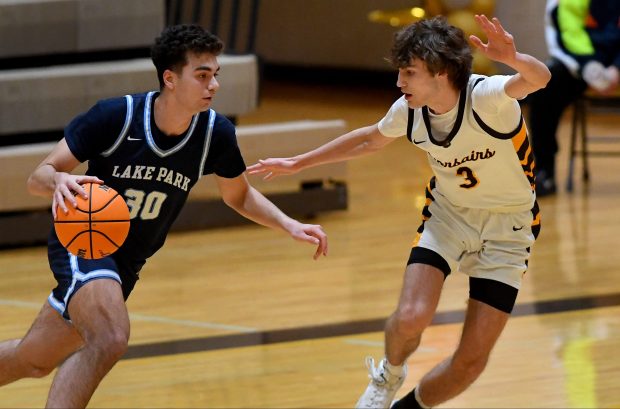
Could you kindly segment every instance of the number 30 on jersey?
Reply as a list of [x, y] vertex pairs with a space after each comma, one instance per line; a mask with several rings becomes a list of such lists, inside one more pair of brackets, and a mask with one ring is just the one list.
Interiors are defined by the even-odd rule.
[[130, 211], [130, 220], [139, 217], [143, 220], [151, 220], [158, 217], [163, 203], [167, 197], [165, 193], [157, 191], [153, 191], [147, 194], [144, 191], [132, 189], [127, 189], [125, 192], [125, 198]]

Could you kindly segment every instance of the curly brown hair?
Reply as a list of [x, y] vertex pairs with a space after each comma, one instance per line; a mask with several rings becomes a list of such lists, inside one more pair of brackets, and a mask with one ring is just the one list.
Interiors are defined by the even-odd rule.
[[462, 89], [466, 86], [472, 71], [472, 63], [473, 59], [471, 48], [461, 29], [449, 24], [444, 16], [437, 16], [431, 19], [422, 20], [402, 29], [396, 33], [394, 42], [391, 52], [391, 63], [398, 68], [403, 68], [410, 65], [413, 58], [423, 60], [431, 74], [447, 72], [449, 79], [456, 89]]
[[218, 56], [221, 53], [224, 46], [221, 40], [216, 36], [196, 24], [181, 24], [166, 27], [156, 39], [151, 49], [151, 58], [156, 68], [160, 87], [164, 88], [163, 73], [169, 69], [176, 72], [180, 72], [187, 63], [187, 55], [189, 52], [197, 54], [208, 53]]

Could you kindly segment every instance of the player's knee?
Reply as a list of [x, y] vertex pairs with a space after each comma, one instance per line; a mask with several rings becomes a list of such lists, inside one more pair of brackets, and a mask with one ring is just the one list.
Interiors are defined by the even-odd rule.
[[20, 347], [22, 339], [16, 339], [14, 340], [6, 341], [4, 345], [7, 353], [5, 362], [3, 362], [6, 372], [11, 372], [18, 378], [41, 378], [51, 373], [55, 368], [55, 366], [48, 363], [40, 362], [37, 359], [37, 355], [26, 351]]
[[116, 361], [120, 359], [124, 355], [128, 348], [128, 337], [124, 332], [120, 331], [116, 331], [111, 334], [106, 341], [106, 350], [110, 358]]
[[55, 368], [56, 367], [46, 367], [29, 364], [27, 370], [28, 372], [27, 377], [32, 378], [42, 378], [50, 374]]
[[409, 337], [415, 337], [420, 336], [432, 320], [434, 312], [421, 303], [414, 304], [401, 305], [394, 313], [392, 317], [394, 327], [397, 332]]
[[22, 372], [21, 376], [27, 378], [42, 378], [50, 374], [54, 370], [56, 366], [49, 363], [36, 362], [28, 358], [20, 360], [21, 364]]
[[109, 330], [111, 331], [106, 331], [88, 342], [90, 348], [95, 350], [100, 359], [111, 362], [116, 362], [124, 355], [128, 347], [128, 335], [125, 331], [119, 330]]

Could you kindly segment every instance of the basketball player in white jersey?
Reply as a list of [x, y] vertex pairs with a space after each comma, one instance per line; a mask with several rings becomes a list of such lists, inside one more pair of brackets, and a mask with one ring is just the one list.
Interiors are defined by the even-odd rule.
[[486, 44], [473, 35], [469, 39], [484, 55], [515, 70], [517, 74], [487, 77], [471, 74], [472, 57], [469, 45], [461, 30], [448, 24], [443, 17], [420, 21], [400, 31], [396, 36], [392, 52], [392, 62], [398, 69], [398, 86], [403, 94], [378, 123], [354, 130], [314, 150], [294, 157], [265, 159], [248, 168], [250, 174], [265, 174], [265, 179], [296, 172], [320, 164], [341, 161], [375, 152], [404, 135], [416, 146], [424, 150], [434, 174], [426, 190], [427, 201], [405, 272], [404, 282], [398, 306], [387, 322], [385, 332], [385, 358], [375, 367], [372, 357], [367, 359], [370, 375], [370, 383], [356, 405], [361, 408], [389, 408], [406, 375], [406, 360], [418, 347], [422, 333], [431, 322], [438, 304], [444, 280], [455, 268], [469, 275], [470, 285], [469, 299], [461, 341], [453, 354], [426, 374], [412, 391], [394, 404], [394, 408], [428, 408], [449, 400], [465, 390], [481, 374], [513, 308], [532, 245], [541, 226], [535, 198], [534, 161], [517, 100], [545, 86], [551, 77], [549, 71], [543, 63], [528, 55], [517, 52], [512, 35], [506, 32], [498, 20], [475, 16], [488, 38]]

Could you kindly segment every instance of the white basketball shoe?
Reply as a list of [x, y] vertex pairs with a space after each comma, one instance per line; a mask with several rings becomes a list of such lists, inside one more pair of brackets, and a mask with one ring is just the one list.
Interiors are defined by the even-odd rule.
[[384, 357], [375, 368], [374, 359], [371, 357], [366, 357], [366, 365], [368, 368], [370, 381], [365, 391], [356, 404], [356, 409], [389, 409], [394, 399], [396, 393], [403, 383], [407, 373], [407, 366], [403, 366], [403, 373], [399, 376], [394, 375], [389, 372], [386, 367], [387, 360]]

